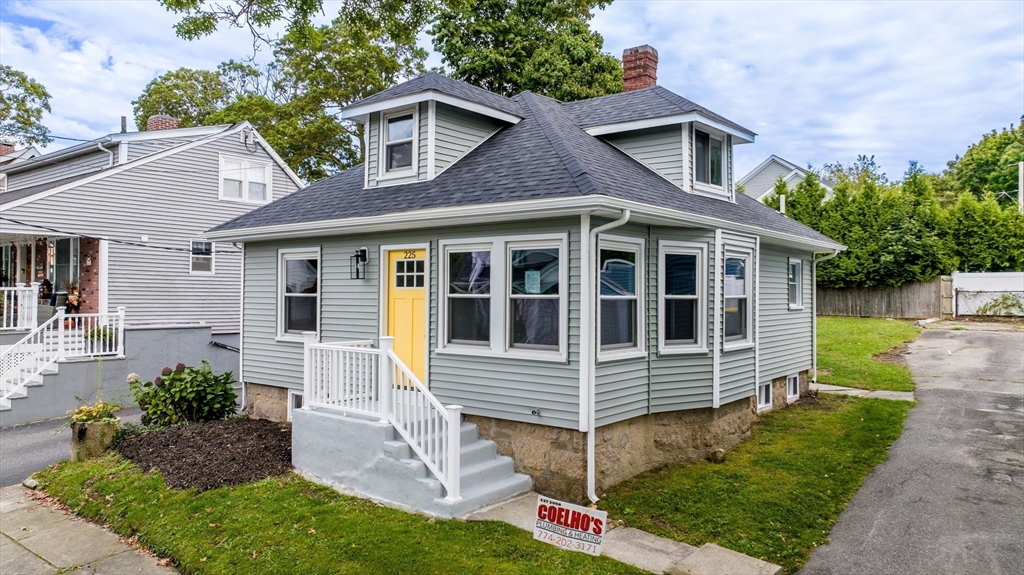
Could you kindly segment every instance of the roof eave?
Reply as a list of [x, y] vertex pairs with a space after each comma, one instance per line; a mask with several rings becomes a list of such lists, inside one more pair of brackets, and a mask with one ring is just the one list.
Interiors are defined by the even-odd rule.
[[641, 120], [589, 126], [583, 129], [592, 136], [598, 136], [650, 128], [679, 124], [689, 122], [697, 122], [731, 135], [736, 139], [736, 144], [753, 143], [756, 136], [754, 132], [726, 124], [699, 112], [695, 111], [679, 114], [675, 114]]
[[522, 120], [520, 116], [511, 114], [495, 108], [460, 98], [432, 89], [364, 104], [358, 104], [347, 107], [342, 110], [342, 118], [364, 124], [367, 123], [369, 114], [382, 111], [398, 108], [432, 100], [491, 117], [510, 124], [515, 124]]

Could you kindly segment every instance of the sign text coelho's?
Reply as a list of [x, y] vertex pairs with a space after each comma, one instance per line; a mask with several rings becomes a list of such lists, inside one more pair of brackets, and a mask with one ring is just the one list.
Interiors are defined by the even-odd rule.
[[607, 522], [607, 512], [579, 506], [555, 500], [539, 495], [535, 519], [534, 538], [570, 550], [582, 552], [593, 555], [600, 555], [603, 536]]

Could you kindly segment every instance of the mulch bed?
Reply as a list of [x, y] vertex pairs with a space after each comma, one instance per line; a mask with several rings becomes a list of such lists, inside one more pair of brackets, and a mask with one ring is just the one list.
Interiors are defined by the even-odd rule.
[[145, 471], [156, 469], [163, 474], [169, 487], [180, 489], [194, 489], [199, 492], [226, 486], [247, 483], [284, 474], [291, 469], [291, 425], [262, 420], [237, 419], [184, 426], [178, 426], [134, 436], [119, 442], [115, 450]]

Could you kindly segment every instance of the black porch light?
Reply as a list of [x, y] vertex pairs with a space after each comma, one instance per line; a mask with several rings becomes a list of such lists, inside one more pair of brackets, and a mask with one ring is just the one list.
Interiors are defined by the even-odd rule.
[[365, 279], [366, 276], [365, 267], [368, 260], [368, 249], [364, 247], [355, 250], [354, 254], [350, 258], [350, 279]]

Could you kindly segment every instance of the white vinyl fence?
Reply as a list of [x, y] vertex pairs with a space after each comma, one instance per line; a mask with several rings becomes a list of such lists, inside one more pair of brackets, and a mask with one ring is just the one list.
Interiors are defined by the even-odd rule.
[[966, 273], [954, 272], [952, 278], [955, 297], [954, 315], [1024, 316], [1024, 272], [986, 272]]

